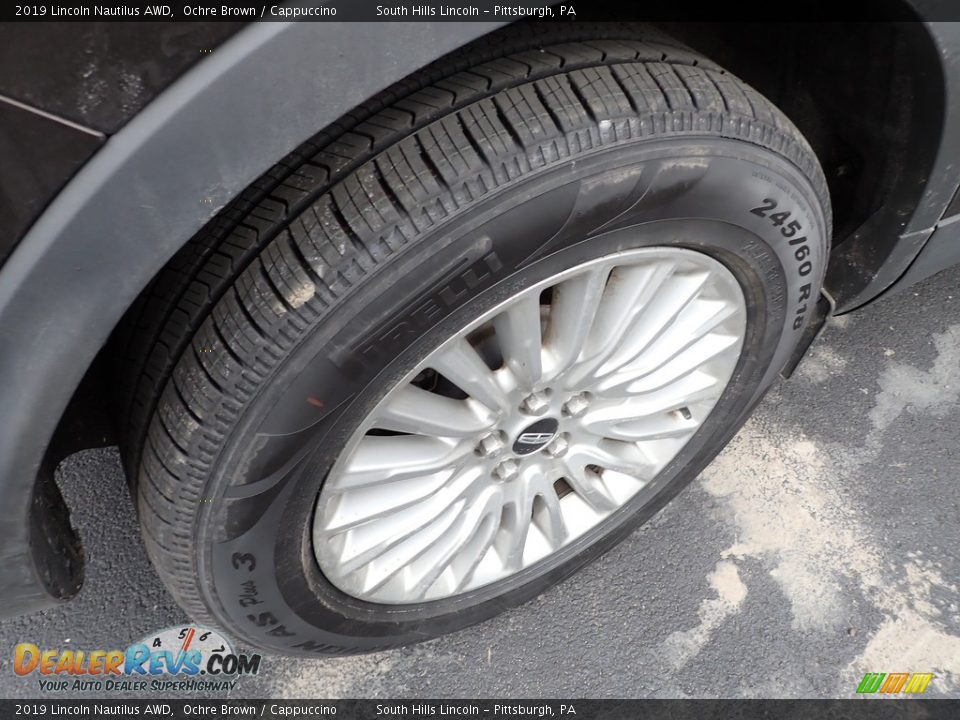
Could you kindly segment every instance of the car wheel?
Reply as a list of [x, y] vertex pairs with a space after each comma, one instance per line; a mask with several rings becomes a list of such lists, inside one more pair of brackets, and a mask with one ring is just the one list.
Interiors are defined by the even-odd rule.
[[682, 47], [625, 37], [556, 42], [539, 37], [382, 102], [326, 143], [306, 145], [230, 208], [171, 265], [144, 302], [138, 325], [125, 458], [135, 483], [148, 553], [174, 596], [196, 620], [223, 627], [252, 645], [287, 654], [346, 654], [417, 642], [476, 623], [536, 596], [608, 549], [666, 503], [724, 446], [786, 362], [814, 308], [825, 266], [830, 222], [826, 184], [810, 147], [780, 111], [742, 82]]

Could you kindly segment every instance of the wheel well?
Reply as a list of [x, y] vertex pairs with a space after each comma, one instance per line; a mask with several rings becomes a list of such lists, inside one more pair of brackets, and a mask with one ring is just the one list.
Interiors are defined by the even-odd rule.
[[833, 206], [833, 250], [825, 286], [843, 310], [852, 309], [877, 294], [868, 287], [904, 233], [923, 228], [909, 228], [909, 221], [924, 195], [927, 179], [936, 159], [945, 119], [945, 86], [939, 52], [925, 25], [919, 22], [781, 23], [670, 23], [663, 29], [736, 74], [772, 101], [799, 127], [814, 149], [827, 177]]

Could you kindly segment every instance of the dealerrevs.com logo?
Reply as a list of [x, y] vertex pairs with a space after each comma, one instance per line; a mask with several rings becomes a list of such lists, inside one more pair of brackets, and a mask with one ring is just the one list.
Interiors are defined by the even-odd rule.
[[173, 627], [151, 634], [123, 650], [42, 649], [32, 642], [15, 645], [13, 670], [18, 676], [36, 677], [41, 691], [154, 692], [187, 691], [228, 691], [234, 689], [240, 676], [258, 674], [262, 656], [236, 653], [228, 640], [216, 631], [193, 626]]

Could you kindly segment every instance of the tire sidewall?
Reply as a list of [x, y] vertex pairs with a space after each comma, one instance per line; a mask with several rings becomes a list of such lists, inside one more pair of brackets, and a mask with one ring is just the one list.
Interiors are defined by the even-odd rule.
[[[740, 141], [706, 137], [683, 137], [609, 148], [522, 179], [417, 239], [367, 272], [276, 370], [244, 412], [224, 446], [196, 524], [200, 585], [219, 622], [250, 643], [289, 654], [366, 652], [423, 640], [476, 623], [533, 597], [613, 546], [670, 500], [725, 445], [787, 361], [816, 302], [825, 266], [827, 243], [825, 215], [809, 182], [796, 167], [771, 151]], [[650, 486], [593, 531], [504, 585], [414, 607], [374, 605], [346, 596], [325, 580], [316, 564], [310, 540], [313, 506], [325, 476], [352, 432], [388, 389], [435, 347], [488, 308], [541, 279], [578, 263], [620, 250], [660, 245], [686, 247], [718, 258], [735, 274], [748, 300], [748, 336], [734, 376], [707, 422]], [[300, 462], [286, 467], [266, 449], [272, 442], [286, 452], [302, 438], [309, 439]], [[263, 444], [249, 441], [266, 430], [271, 439]], [[323, 401], [304, 408], [304, 396]], [[790, 213], [778, 225], [774, 213]], [[799, 224], [788, 238], [784, 229]]]

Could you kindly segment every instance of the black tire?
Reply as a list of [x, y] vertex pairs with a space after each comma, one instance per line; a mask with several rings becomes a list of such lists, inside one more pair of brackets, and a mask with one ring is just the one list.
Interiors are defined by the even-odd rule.
[[[738, 80], [685, 48], [640, 40], [634, 27], [563, 29], [562, 41], [517, 33], [454, 57], [448, 78], [433, 67], [358, 111], [280, 164], [218, 218], [160, 276], [131, 323], [127, 372], [125, 463], [136, 484], [141, 522], [149, 554], [173, 596], [197, 621], [223, 627], [254, 646], [287, 654], [349, 654], [408, 644], [465, 627], [527, 600], [604, 552], [666, 503], [725, 445], [788, 359], [818, 296], [828, 250], [829, 198], [818, 162], [800, 134], [774, 106]], [[309, 532], [313, 502], [339, 448], [389, 384], [455, 329], [513, 291], [572, 264], [621, 248], [677, 244], [719, 258], [736, 276], [749, 301], [746, 345], [733, 379], [708, 421], [657, 479], [657, 493], [640, 507], [628, 506], [535, 573], [455, 598], [407, 606], [379, 606], [346, 596], [325, 580], [314, 561]]]

